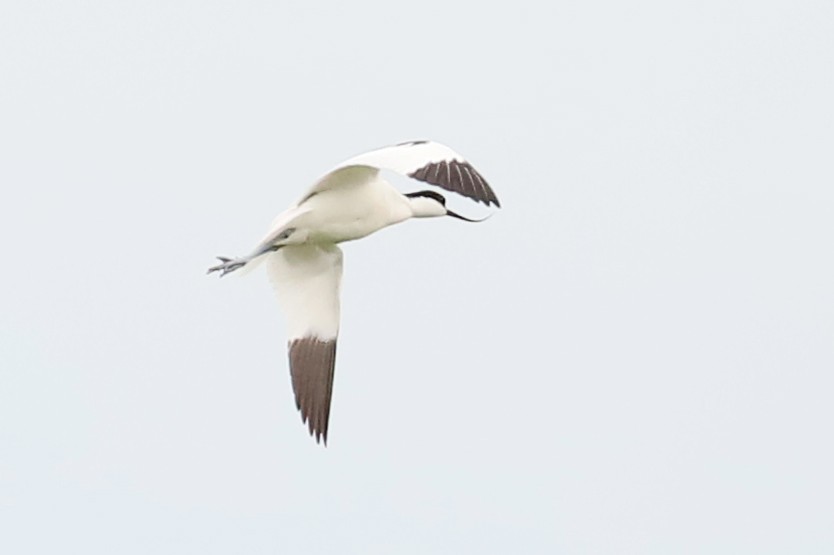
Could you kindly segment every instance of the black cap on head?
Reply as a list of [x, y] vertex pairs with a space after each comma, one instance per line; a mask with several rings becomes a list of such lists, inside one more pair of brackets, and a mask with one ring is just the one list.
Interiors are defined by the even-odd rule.
[[443, 196], [433, 191], [426, 190], [407, 194], [404, 196], [411, 198], [426, 197], [434, 200], [443, 206], [446, 210], [446, 215], [465, 221], [474, 223], [486, 220], [489, 216], [482, 219], [471, 219], [460, 215], [446, 208], [446, 200]]
[[411, 198], [421, 197], [425, 197], [432, 198], [443, 206], [445, 206], [446, 199], [440, 194], [433, 191], [425, 190], [412, 193], [408, 193], [404, 196]]

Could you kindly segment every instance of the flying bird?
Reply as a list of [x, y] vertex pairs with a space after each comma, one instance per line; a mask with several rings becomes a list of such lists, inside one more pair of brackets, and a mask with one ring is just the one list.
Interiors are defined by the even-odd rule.
[[381, 170], [389, 170], [464, 196], [488, 206], [501, 207], [497, 197], [482, 175], [460, 155], [447, 146], [432, 141], [411, 141], [368, 152], [342, 162], [314, 183], [298, 202], [276, 218], [269, 233], [248, 256], [237, 258], [217, 257], [222, 263], [208, 269], [208, 273], [219, 272], [220, 276], [262, 261], [266, 262], [269, 276], [287, 318], [289, 337], [288, 343], [290, 374], [297, 408], [311, 435], [326, 445], [333, 383], [340, 308], [339, 294], [342, 271], [342, 251], [336, 244], [362, 238], [388, 226], [410, 219], [449, 216], [468, 222], [480, 222], [460, 215], [447, 208], [445, 198], [435, 191], [425, 190], [402, 194], [380, 175]]

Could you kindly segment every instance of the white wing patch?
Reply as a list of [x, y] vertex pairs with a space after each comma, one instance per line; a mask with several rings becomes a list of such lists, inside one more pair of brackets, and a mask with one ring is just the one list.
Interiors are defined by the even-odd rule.
[[299, 206], [312, 196], [319, 193], [338, 187], [348, 187], [361, 185], [375, 179], [379, 172], [377, 168], [368, 166], [356, 165], [349, 165], [351, 166], [338, 167], [321, 177], [306, 193], [296, 206]]
[[339, 299], [342, 270], [342, 252], [336, 245], [299, 245], [284, 247], [266, 257], [267, 267], [269, 276], [279, 301], [286, 315], [290, 341], [302, 338], [316, 338], [322, 340], [329, 340], [338, 336], [340, 305]]

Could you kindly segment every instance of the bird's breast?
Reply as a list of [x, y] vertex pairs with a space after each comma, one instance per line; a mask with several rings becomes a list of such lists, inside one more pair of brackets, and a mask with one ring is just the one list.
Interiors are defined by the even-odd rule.
[[312, 206], [309, 238], [313, 241], [337, 243], [362, 238], [383, 228], [407, 219], [411, 215], [408, 206], [400, 202], [398, 198], [385, 195], [386, 191], [370, 188], [364, 191], [335, 191], [328, 194], [322, 194], [310, 199]]

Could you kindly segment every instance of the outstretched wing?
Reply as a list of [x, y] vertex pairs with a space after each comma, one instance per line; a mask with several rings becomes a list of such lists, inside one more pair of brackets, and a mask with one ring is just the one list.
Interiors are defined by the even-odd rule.
[[296, 405], [311, 434], [318, 443], [322, 437], [326, 445], [334, 374], [336, 346], [339, 324], [339, 293], [342, 270], [342, 252], [337, 246], [301, 245], [284, 247], [267, 256], [268, 273], [287, 318], [289, 335], [288, 344], [290, 370]]
[[447, 146], [436, 142], [426, 141], [414, 141], [386, 147], [359, 155], [340, 164], [323, 177], [309, 190], [304, 199], [322, 191], [354, 182], [373, 178], [381, 168], [390, 170], [462, 195], [479, 202], [500, 207], [500, 203], [491, 187], [479, 172], [459, 154]]

